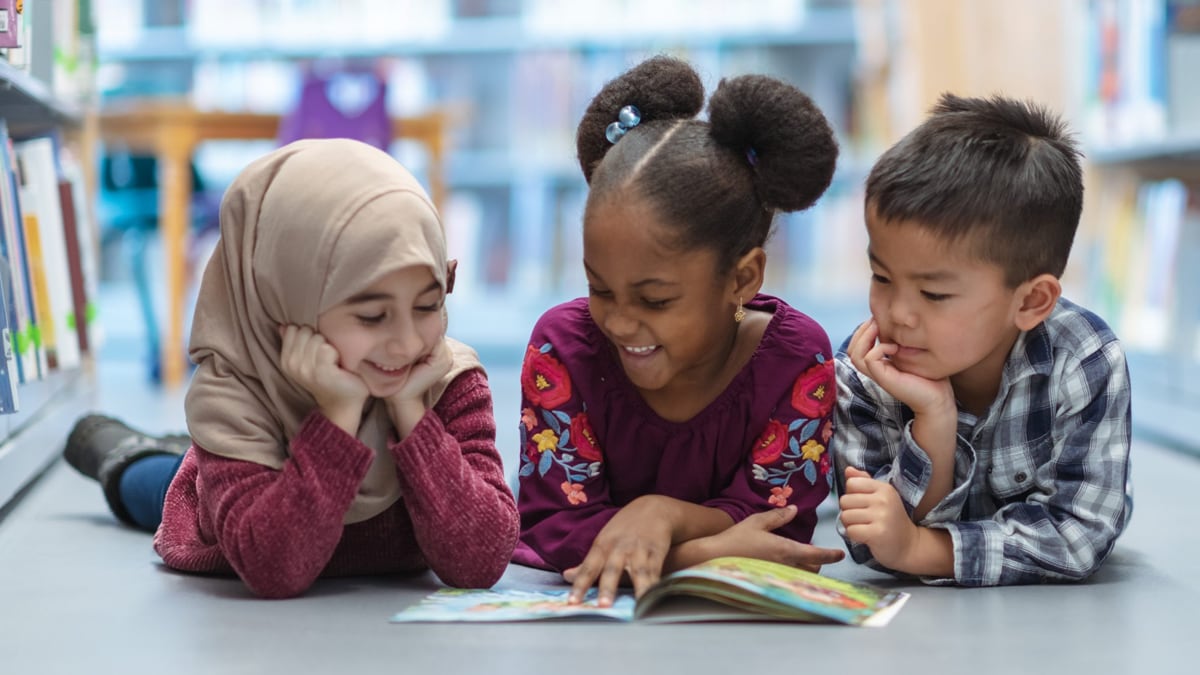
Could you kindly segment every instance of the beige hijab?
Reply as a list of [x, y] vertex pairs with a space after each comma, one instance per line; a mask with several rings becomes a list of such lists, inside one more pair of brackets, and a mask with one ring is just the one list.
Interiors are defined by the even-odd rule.
[[[289, 443], [316, 402], [309, 394], [286, 378], [280, 368], [280, 324], [317, 325], [318, 316], [393, 271], [414, 266], [428, 267], [439, 284], [446, 288], [447, 256], [442, 224], [424, 191], [411, 174], [386, 153], [357, 141], [339, 139], [296, 141], [251, 163], [234, 181], [224, 196], [220, 216], [221, 239], [202, 277], [188, 352], [197, 369], [186, 396], [187, 427], [195, 442], [210, 453], [282, 469], [288, 456]], [[390, 507], [401, 496], [395, 466], [386, 445], [393, 429], [382, 400], [369, 400], [357, 437], [375, 451], [375, 459], [343, 522], [351, 523], [369, 519]], [[454, 362], [449, 374], [428, 393], [426, 403], [433, 406], [451, 380], [464, 371], [481, 367], [473, 349], [447, 338]]]

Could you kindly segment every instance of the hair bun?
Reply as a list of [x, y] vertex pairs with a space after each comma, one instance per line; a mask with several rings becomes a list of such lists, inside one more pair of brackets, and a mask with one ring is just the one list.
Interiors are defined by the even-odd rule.
[[576, 140], [578, 159], [586, 180], [590, 181], [594, 169], [612, 145], [605, 136], [607, 126], [617, 120], [620, 109], [628, 104], [638, 108], [642, 125], [656, 121], [695, 117], [703, 109], [704, 95], [703, 84], [695, 71], [687, 62], [667, 56], [657, 56], [644, 61], [606, 84], [590, 103], [578, 127]]
[[785, 211], [797, 211], [810, 207], [830, 185], [836, 165], [838, 149], [830, 124], [808, 95], [793, 86], [775, 78], [761, 75], [747, 75], [722, 80], [709, 101], [709, 119], [712, 137], [720, 144], [753, 157], [756, 189], [762, 202], [769, 207]]

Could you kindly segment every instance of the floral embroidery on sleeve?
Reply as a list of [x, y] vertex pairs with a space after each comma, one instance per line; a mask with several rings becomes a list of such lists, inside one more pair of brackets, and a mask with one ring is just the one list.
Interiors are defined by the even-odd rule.
[[791, 401], [793, 408], [803, 416], [812, 419], [822, 418], [829, 415], [836, 400], [836, 378], [833, 360], [817, 354], [818, 363], [811, 367], [798, 377], [793, 386]]
[[587, 503], [588, 497], [582, 482], [601, 473], [602, 454], [585, 409], [572, 417], [567, 411], [556, 409], [571, 400], [571, 381], [566, 368], [551, 354], [552, 346], [547, 343], [538, 348], [529, 345], [523, 366], [521, 379], [524, 396], [534, 406], [522, 409], [520, 432], [523, 449], [518, 476], [525, 478], [535, 474], [543, 478], [556, 466], [561, 467], [567, 478], [559, 487], [571, 506]]
[[800, 415], [788, 424], [773, 418], [769, 420], [764, 430], [755, 443], [751, 456], [753, 477], [772, 486], [769, 504], [778, 507], [786, 506], [793, 491], [790, 482], [794, 474], [801, 473], [810, 485], [815, 485], [819, 476], [825, 477], [827, 482], [832, 480], [827, 445], [833, 432], [830, 414], [835, 401], [835, 373], [832, 360], [818, 354], [816, 358], [818, 362], [799, 376], [793, 385], [790, 405]]
[[548, 409], [555, 408], [569, 401], [572, 393], [569, 375], [562, 363], [549, 353], [553, 347], [547, 342], [538, 350], [529, 344], [523, 365], [521, 378], [523, 393], [533, 405]]

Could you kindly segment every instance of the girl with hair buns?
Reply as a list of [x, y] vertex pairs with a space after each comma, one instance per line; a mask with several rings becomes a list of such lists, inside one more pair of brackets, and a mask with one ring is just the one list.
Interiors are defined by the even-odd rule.
[[766, 262], [764, 249], [776, 212], [807, 209], [829, 187], [838, 149], [827, 121], [805, 93], [766, 76], [743, 76], [722, 81], [710, 100], [708, 122], [696, 118], [704, 103], [703, 85], [687, 62], [656, 56], [607, 84], [591, 103], [576, 132], [579, 162], [590, 187], [583, 221], [584, 261], [590, 295], [549, 309], [535, 325], [523, 365], [519, 507], [522, 533], [513, 561], [563, 572], [576, 602], [596, 583], [601, 605], [610, 605], [623, 578], [640, 594], [664, 573], [722, 555], [741, 555], [778, 561], [814, 570], [842, 558], [842, 551], [810, 546], [817, 505], [828, 495], [835, 378], [829, 339], [817, 323], [777, 298], [760, 293]]
[[445, 296], [453, 289], [454, 261], [447, 261], [443, 227], [429, 199], [413, 176], [386, 153], [358, 141], [298, 140], [251, 163], [235, 180], [221, 203], [221, 241], [202, 277], [189, 351], [197, 367], [185, 401], [192, 446], [177, 460], [168, 442], [140, 434], [112, 419], [93, 415], [78, 422], [64, 451], [74, 467], [101, 482], [113, 512], [127, 522], [157, 531], [153, 546], [170, 568], [196, 572], [235, 572], [254, 593], [268, 598], [301, 595], [320, 576], [406, 573], [430, 568], [447, 584], [463, 587], [490, 587], [505, 570], [517, 537], [518, 517], [495, 444], [495, 426], [488, 383], [473, 349], [446, 337]]

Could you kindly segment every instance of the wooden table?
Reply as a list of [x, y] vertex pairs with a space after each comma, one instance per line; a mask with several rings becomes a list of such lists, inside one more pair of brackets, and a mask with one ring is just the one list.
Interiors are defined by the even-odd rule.
[[[98, 139], [107, 144], [124, 146], [132, 150], [151, 153], [157, 157], [159, 176], [159, 224], [164, 246], [169, 310], [162, 329], [161, 354], [163, 385], [175, 388], [183, 382], [187, 357], [180, 348], [184, 341], [185, 255], [190, 223], [191, 183], [190, 162], [197, 145], [207, 140], [276, 139], [280, 116], [269, 114], [200, 111], [185, 103], [155, 102], [113, 107], [99, 111]], [[419, 116], [395, 118], [392, 138], [415, 140], [425, 145], [429, 154], [429, 186], [433, 202], [440, 208], [444, 201], [443, 169], [447, 116], [440, 111]]]

